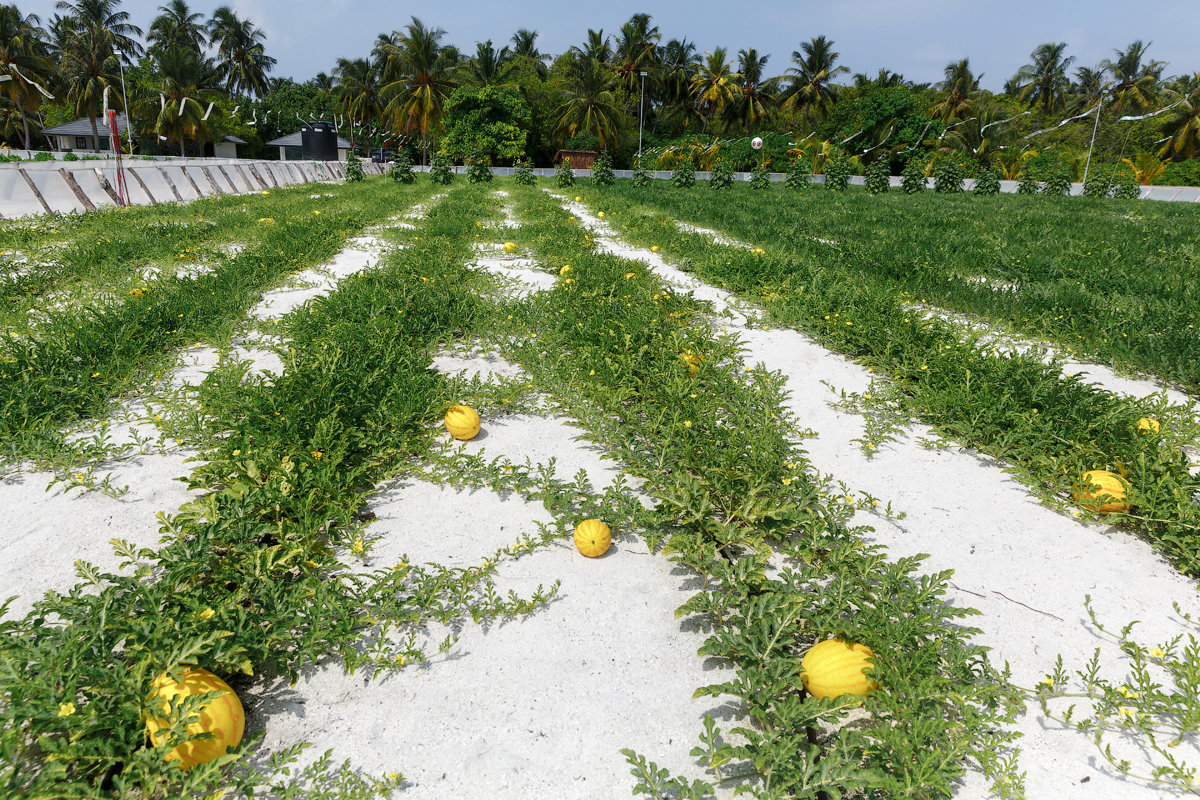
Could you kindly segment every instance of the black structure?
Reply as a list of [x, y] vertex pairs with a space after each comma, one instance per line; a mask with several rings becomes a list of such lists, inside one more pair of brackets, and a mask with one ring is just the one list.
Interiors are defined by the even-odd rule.
[[304, 160], [334, 161], [338, 160], [338, 146], [337, 137], [333, 123], [325, 121], [301, 123], [301, 138], [302, 156]]

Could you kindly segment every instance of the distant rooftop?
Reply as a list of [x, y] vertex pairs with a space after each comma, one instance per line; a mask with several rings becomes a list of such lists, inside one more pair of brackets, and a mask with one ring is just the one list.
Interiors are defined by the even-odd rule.
[[[302, 147], [302, 133], [298, 130], [297, 132], [266, 142], [266, 146], [295, 147]], [[338, 135], [337, 140], [337, 149], [351, 149], [351, 143]]]
[[[42, 134], [69, 136], [92, 136], [92, 129], [90, 121], [86, 117], [42, 130]], [[108, 138], [110, 134], [106, 120], [98, 114], [96, 120], [96, 134], [102, 138]], [[129, 126], [125, 114], [117, 113], [118, 130], [124, 135], [129, 135]]]

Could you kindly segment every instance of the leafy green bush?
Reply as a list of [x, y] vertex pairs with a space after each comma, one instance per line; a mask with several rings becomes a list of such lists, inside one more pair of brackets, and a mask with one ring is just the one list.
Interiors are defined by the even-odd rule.
[[902, 172], [902, 188], [907, 195], [924, 191], [926, 187], [925, 165], [922, 159], [914, 156], [907, 161]]
[[536, 179], [531, 164], [527, 158], [523, 158], [516, 163], [512, 177], [515, 183], [526, 186], [531, 186], [536, 184]]
[[672, 184], [677, 188], [685, 189], [694, 187], [695, 183], [695, 169], [694, 164], [690, 156], [686, 156], [680, 159], [672, 175]]
[[556, 180], [556, 184], [558, 188], [565, 188], [573, 186], [575, 182], [575, 177], [570, 165], [570, 159], [565, 157], [556, 166], [555, 170]]
[[1154, 183], [1160, 185], [1189, 186], [1200, 186], [1200, 156], [1182, 161], [1166, 163], [1158, 177], [1154, 179]]
[[1020, 176], [1018, 184], [1018, 194], [1030, 195], [1031, 194], [1038, 194], [1041, 188], [1041, 183], [1037, 178], [1034, 171], [1031, 167], [1026, 166]]
[[415, 182], [415, 174], [413, 170], [412, 160], [406, 149], [402, 149], [393, 155], [388, 173], [394, 182], [409, 184]]
[[962, 168], [957, 158], [950, 155], [941, 160], [936, 170], [934, 178], [934, 193], [960, 193], [964, 191], [964, 186]]
[[1134, 175], [1128, 169], [1123, 169], [1117, 173], [1114, 179], [1115, 188], [1113, 196], [1119, 199], [1140, 199], [1140, 187]]
[[646, 167], [645, 162], [645, 155], [636, 162], [633, 175], [633, 185], [638, 188], [644, 188], [650, 185], [653, 179]]
[[711, 189], [716, 190], [728, 189], [732, 186], [733, 180], [733, 165], [719, 157], [712, 166], [709, 184]]
[[78, 161], [79, 157], [73, 152], [67, 152], [63, 157], [62, 161]]
[[593, 165], [592, 172], [592, 183], [599, 186], [610, 186], [614, 184], [615, 180], [613, 172], [611, 156], [606, 148], [599, 155]]
[[824, 172], [825, 178], [825, 189], [835, 191], [844, 191], [848, 185], [851, 174], [851, 167], [847, 160], [840, 156], [835, 156], [828, 161]]
[[764, 165], [760, 162], [754, 166], [751, 174], [750, 185], [752, 189], [770, 189], [770, 178], [769, 173]]
[[865, 185], [867, 192], [873, 195], [887, 192], [890, 187], [890, 169], [888, 161], [883, 158], [875, 160], [867, 169]]
[[37, 162], [50, 162], [56, 160], [54, 154], [49, 152], [40, 152], [33, 156], [32, 161]]
[[1001, 187], [999, 177], [995, 171], [990, 168], [983, 168], [978, 175], [974, 187], [974, 193], [978, 195], [999, 195]]
[[361, 159], [354, 150], [349, 150], [347, 156], [345, 170], [345, 179], [347, 183], [352, 183], [364, 180], [364, 171], [362, 166]]
[[1083, 187], [1083, 196], [1088, 197], [1109, 197], [1113, 188], [1109, 181], [1100, 174], [1100, 169], [1090, 172], [1088, 178]]
[[811, 185], [811, 165], [805, 154], [800, 154], [790, 161], [788, 171], [785, 178], [785, 187], [791, 189], [805, 189]]
[[437, 185], [449, 185], [454, 177], [447, 157], [439, 153], [433, 156], [431, 163], [429, 174], [431, 182]]
[[1052, 170], [1049, 174], [1048, 174], [1042, 190], [1042, 194], [1057, 196], [1063, 196], [1068, 195], [1071, 187], [1071, 178], [1068, 173], [1060, 169]]
[[491, 182], [493, 177], [487, 158], [483, 155], [479, 153], [474, 153], [467, 161], [467, 178], [468, 182], [473, 184]]

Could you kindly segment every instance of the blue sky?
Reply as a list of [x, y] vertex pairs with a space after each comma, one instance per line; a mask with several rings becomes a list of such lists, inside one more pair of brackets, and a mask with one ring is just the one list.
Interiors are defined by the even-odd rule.
[[[248, 16], [266, 31], [268, 53], [279, 60], [275, 74], [305, 81], [320, 71], [330, 72], [337, 58], [366, 56], [377, 34], [404, 26], [412, 15], [447, 32], [446, 41], [472, 53], [476, 42], [491, 38], [499, 47], [520, 27], [538, 30], [540, 50], [556, 54], [583, 40], [589, 27], [613, 33], [634, 13], [650, 13], [665, 39], [687, 37], [702, 51], [724, 45], [733, 53], [748, 46], [771, 55], [767, 74], [782, 74], [790, 64], [790, 53], [813, 36], [824, 35], [834, 40], [841, 62], [855, 72], [873, 73], [884, 66], [918, 82], [937, 82], [947, 63], [967, 56], [986, 88], [997, 90], [1043, 41], [1065, 41], [1078, 66], [1091, 66], [1136, 39], [1151, 40], [1150, 58], [1167, 61], [1167, 75], [1200, 70], [1200, 52], [1193, 46], [1200, 32], [1199, 0], [1163, 0], [1138, 7], [1126, 0], [1092, 0], [1088, 2], [1013, 0], [827, 0], [821, 4], [797, 0], [763, 0], [726, 4], [671, 1], [584, 3], [542, 1], [510, 4], [493, 0], [414, 4], [366, 0], [228, 0], [240, 16]], [[165, 0], [125, 0], [122, 6], [144, 30]], [[18, 5], [47, 19], [55, 10], [51, 0]], [[192, 8], [207, 15], [220, 3], [213, 0], [190, 0]]]

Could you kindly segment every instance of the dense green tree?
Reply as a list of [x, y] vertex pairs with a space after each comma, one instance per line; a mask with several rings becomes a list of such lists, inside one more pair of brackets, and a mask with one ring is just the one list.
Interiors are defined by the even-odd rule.
[[221, 94], [221, 74], [212, 60], [201, 56], [189, 48], [174, 46], [159, 54], [157, 61], [157, 92], [142, 98], [134, 105], [134, 110], [141, 119], [154, 119], [153, 131], [168, 142], [178, 143], [180, 156], [186, 155], [185, 145], [188, 138], [202, 143], [208, 134], [206, 117], [209, 103], [214, 103]]
[[947, 122], [952, 119], [964, 119], [974, 111], [974, 105], [982, 74], [975, 76], [969, 66], [969, 59], [964, 59], [947, 65], [944, 71], [945, 79], [938, 87], [946, 93], [942, 100], [930, 108], [930, 113]]
[[1178, 108], [1163, 126], [1163, 131], [1169, 138], [1160, 151], [1161, 156], [1176, 160], [1184, 160], [1200, 156], [1200, 71], [1190, 76], [1181, 77], [1165, 89], [1164, 93], [1169, 102], [1183, 101]]
[[725, 109], [725, 116], [731, 125], [748, 134], [764, 123], [773, 115], [777, 107], [778, 78], [764, 78], [765, 65], [770, 56], [760, 56], [755, 48], [740, 50], [738, 54], [739, 63], [737, 73], [739, 80], [738, 91]]
[[142, 30], [129, 22], [130, 13], [119, 10], [122, 0], [76, 0], [72, 3], [65, 0], [59, 0], [56, 5], [56, 9], [66, 12], [68, 35], [88, 30], [93, 31], [106, 31], [109, 35], [110, 45], [127, 63], [141, 55], [143, 51], [141, 46], [134, 37], [142, 35]]
[[367, 58], [352, 59], [339, 58], [333, 76], [334, 87], [332, 92], [337, 102], [337, 112], [345, 115], [350, 122], [350, 140], [352, 144], [356, 143], [356, 130], [363, 129], [370, 130], [382, 116], [383, 108], [377, 71]]
[[477, 43], [475, 55], [466, 62], [462, 69], [462, 83], [473, 86], [482, 87], [504, 83], [512, 66], [513, 54], [507, 46], [495, 49], [491, 40], [481, 43]]
[[76, 32], [69, 42], [60, 67], [61, 74], [68, 87], [67, 98], [77, 116], [86, 116], [91, 124], [93, 150], [99, 150], [99, 137], [96, 120], [102, 109], [105, 90], [117, 85], [119, 66], [112, 33], [104, 28], [86, 28]]
[[640, 71], [652, 71], [656, 68], [657, 45], [661, 37], [657, 26], [650, 25], [651, 16], [647, 14], [635, 14], [620, 29], [613, 55], [613, 65], [616, 71], [617, 85], [630, 94], [636, 94], [640, 85]]
[[494, 160], [514, 161], [524, 156], [527, 133], [532, 123], [530, 110], [518, 89], [510, 86], [485, 86], [481, 87], [460, 87], [453, 92], [445, 108], [445, 132], [440, 145], [441, 150], [454, 158], [463, 159], [473, 155]]
[[615, 141], [623, 119], [622, 110], [617, 106], [614, 91], [616, 81], [599, 62], [587, 56], [576, 56], [570, 62], [564, 81], [562, 93], [563, 101], [558, 110], [558, 118], [555, 128], [561, 139], [566, 139], [583, 130], [594, 134], [603, 147]]
[[1115, 50], [1117, 61], [1106, 60], [1101, 63], [1102, 67], [1111, 74], [1115, 82], [1111, 90], [1111, 106], [1119, 112], [1127, 114], [1143, 114], [1157, 101], [1159, 85], [1166, 62], [1145, 60], [1150, 43], [1135, 39], [1125, 50]]
[[725, 48], [719, 47], [706, 53], [692, 79], [692, 94], [695, 103], [705, 121], [705, 130], [714, 117], [722, 114], [740, 92], [740, 75], [732, 71], [732, 63]]
[[386, 100], [385, 115], [389, 120], [392, 132], [419, 135], [422, 142], [423, 164], [428, 160], [429, 140], [441, 122], [446, 103], [454, 87], [452, 72], [458, 61], [458, 53], [442, 46], [445, 30], [427, 27], [413, 16], [403, 31], [394, 31], [390, 39], [380, 46], [384, 67], [383, 95]]
[[34, 15], [23, 16], [15, 5], [0, 6], [0, 73], [9, 77], [1, 85], [3, 94], [11, 103], [21, 129], [24, 145], [28, 149], [32, 147], [29, 116], [37, 113], [43, 100], [49, 93], [45, 87], [51, 83], [52, 68], [38, 17]]

